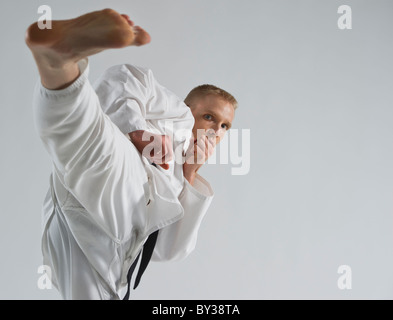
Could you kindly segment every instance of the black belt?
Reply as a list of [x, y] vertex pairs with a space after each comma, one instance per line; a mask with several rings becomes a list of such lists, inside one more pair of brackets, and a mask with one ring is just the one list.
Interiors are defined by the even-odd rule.
[[139, 253], [137, 257], [131, 266], [128, 272], [127, 277], [128, 286], [126, 295], [124, 296], [123, 300], [128, 300], [130, 293], [130, 284], [132, 275], [138, 262], [140, 256], [142, 251], [142, 256], [141, 261], [137, 275], [135, 281], [133, 289], [136, 289], [140, 282], [142, 276], [148, 265], [154, 250], [155, 245], [157, 240], [159, 230], [158, 230], [151, 234], [150, 234], [144, 245], [142, 250]]
[[[128, 283], [126, 295], [124, 296], [123, 300], [129, 300], [130, 290], [130, 284], [132, 275], [138, 262], [140, 256], [142, 251], [142, 257], [139, 269], [135, 280], [133, 289], [136, 289], [140, 282], [142, 276], [148, 265], [154, 250], [155, 245], [157, 240], [159, 230], [158, 230], [151, 234], [150, 234], [144, 245], [142, 250], [139, 252], [137, 257], [131, 266], [128, 272], [127, 277], [127, 281]], [[155, 163], [150, 164], [156, 167], [158, 166]]]

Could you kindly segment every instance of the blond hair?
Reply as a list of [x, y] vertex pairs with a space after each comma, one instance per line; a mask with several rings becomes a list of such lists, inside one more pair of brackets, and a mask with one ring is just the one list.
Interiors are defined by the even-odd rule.
[[226, 91], [220, 88], [210, 84], [205, 84], [198, 86], [191, 90], [188, 94], [184, 101], [190, 108], [195, 98], [202, 98], [209, 95], [214, 95], [220, 97], [231, 104], [235, 110], [237, 109], [238, 105], [238, 103], [234, 96], [229, 93]]

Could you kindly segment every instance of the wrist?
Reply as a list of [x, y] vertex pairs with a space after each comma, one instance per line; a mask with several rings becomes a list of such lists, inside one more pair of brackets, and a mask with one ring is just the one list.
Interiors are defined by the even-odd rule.
[[132, 132], [131, 132], [128, 134], [132, 142], [139, 140], [141, 140], [142, 136], [143, 136], [144, 130], [137, 130]]
[[183, 163], [183, 174], [186, 180], [192, 185], [194, 184], [195, 176], [196, 178], [197, 171], [192, 169], [185, 163], [184, 165]]

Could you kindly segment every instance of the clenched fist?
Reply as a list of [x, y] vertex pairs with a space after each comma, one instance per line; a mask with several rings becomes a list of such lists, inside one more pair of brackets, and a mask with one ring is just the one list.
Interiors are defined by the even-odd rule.
[[190, 145], [186, 153], [186, 160], [183, 166], [183, 173], [185, 178], [186, 178], [192, 186], [197, 172], [213, 153], [216, 146], [216, 137], [217, 136], [213, 135], [206, 134], [201, 136], [194, 140]]
[[169, 166], [168, 162], [172, 160], [173, 156], [173, 147], [172, 142], [169, 136], [165, 135], [160, 135], [156, 134], [143, 130], [138, 130], [130, 133], [129, 134], [131, 141], [142, 155], [154, 163], [160, 166], [166, 170], [168, 170]]

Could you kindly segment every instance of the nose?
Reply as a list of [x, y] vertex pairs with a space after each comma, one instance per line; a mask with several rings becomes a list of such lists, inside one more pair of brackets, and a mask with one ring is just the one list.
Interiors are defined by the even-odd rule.
[[216, 130], [215, 130], [211, 128], [206, 131], [206, 135], [208, 138], [212, 138], [217, 136]]
[[210, 128], [206, 130], [206, 136], [209, 138], [216, 138], [216, 142], [218, 142], [218, 135], [216, 130], [212, 128]]
[[224, 132], [221, 129], [215, 130], [211, 128], [207, 131], [207, 136], [210, 138], [214, 138], [214, 136], [216, 140], [216, 144], [218, 144], [221, 140], [223, 136]]
[[218, 144], [224, 137], [226, 133], [226, 130], [222, 128], [219, 128], [219, 129], [215, 131], [216, 137], [216, 143]]
[[211, 126], [210, 130], [213, 130], [216, 135], [220, 135], [222, 129], [220, 124], [219, 123], [215, 123]]

